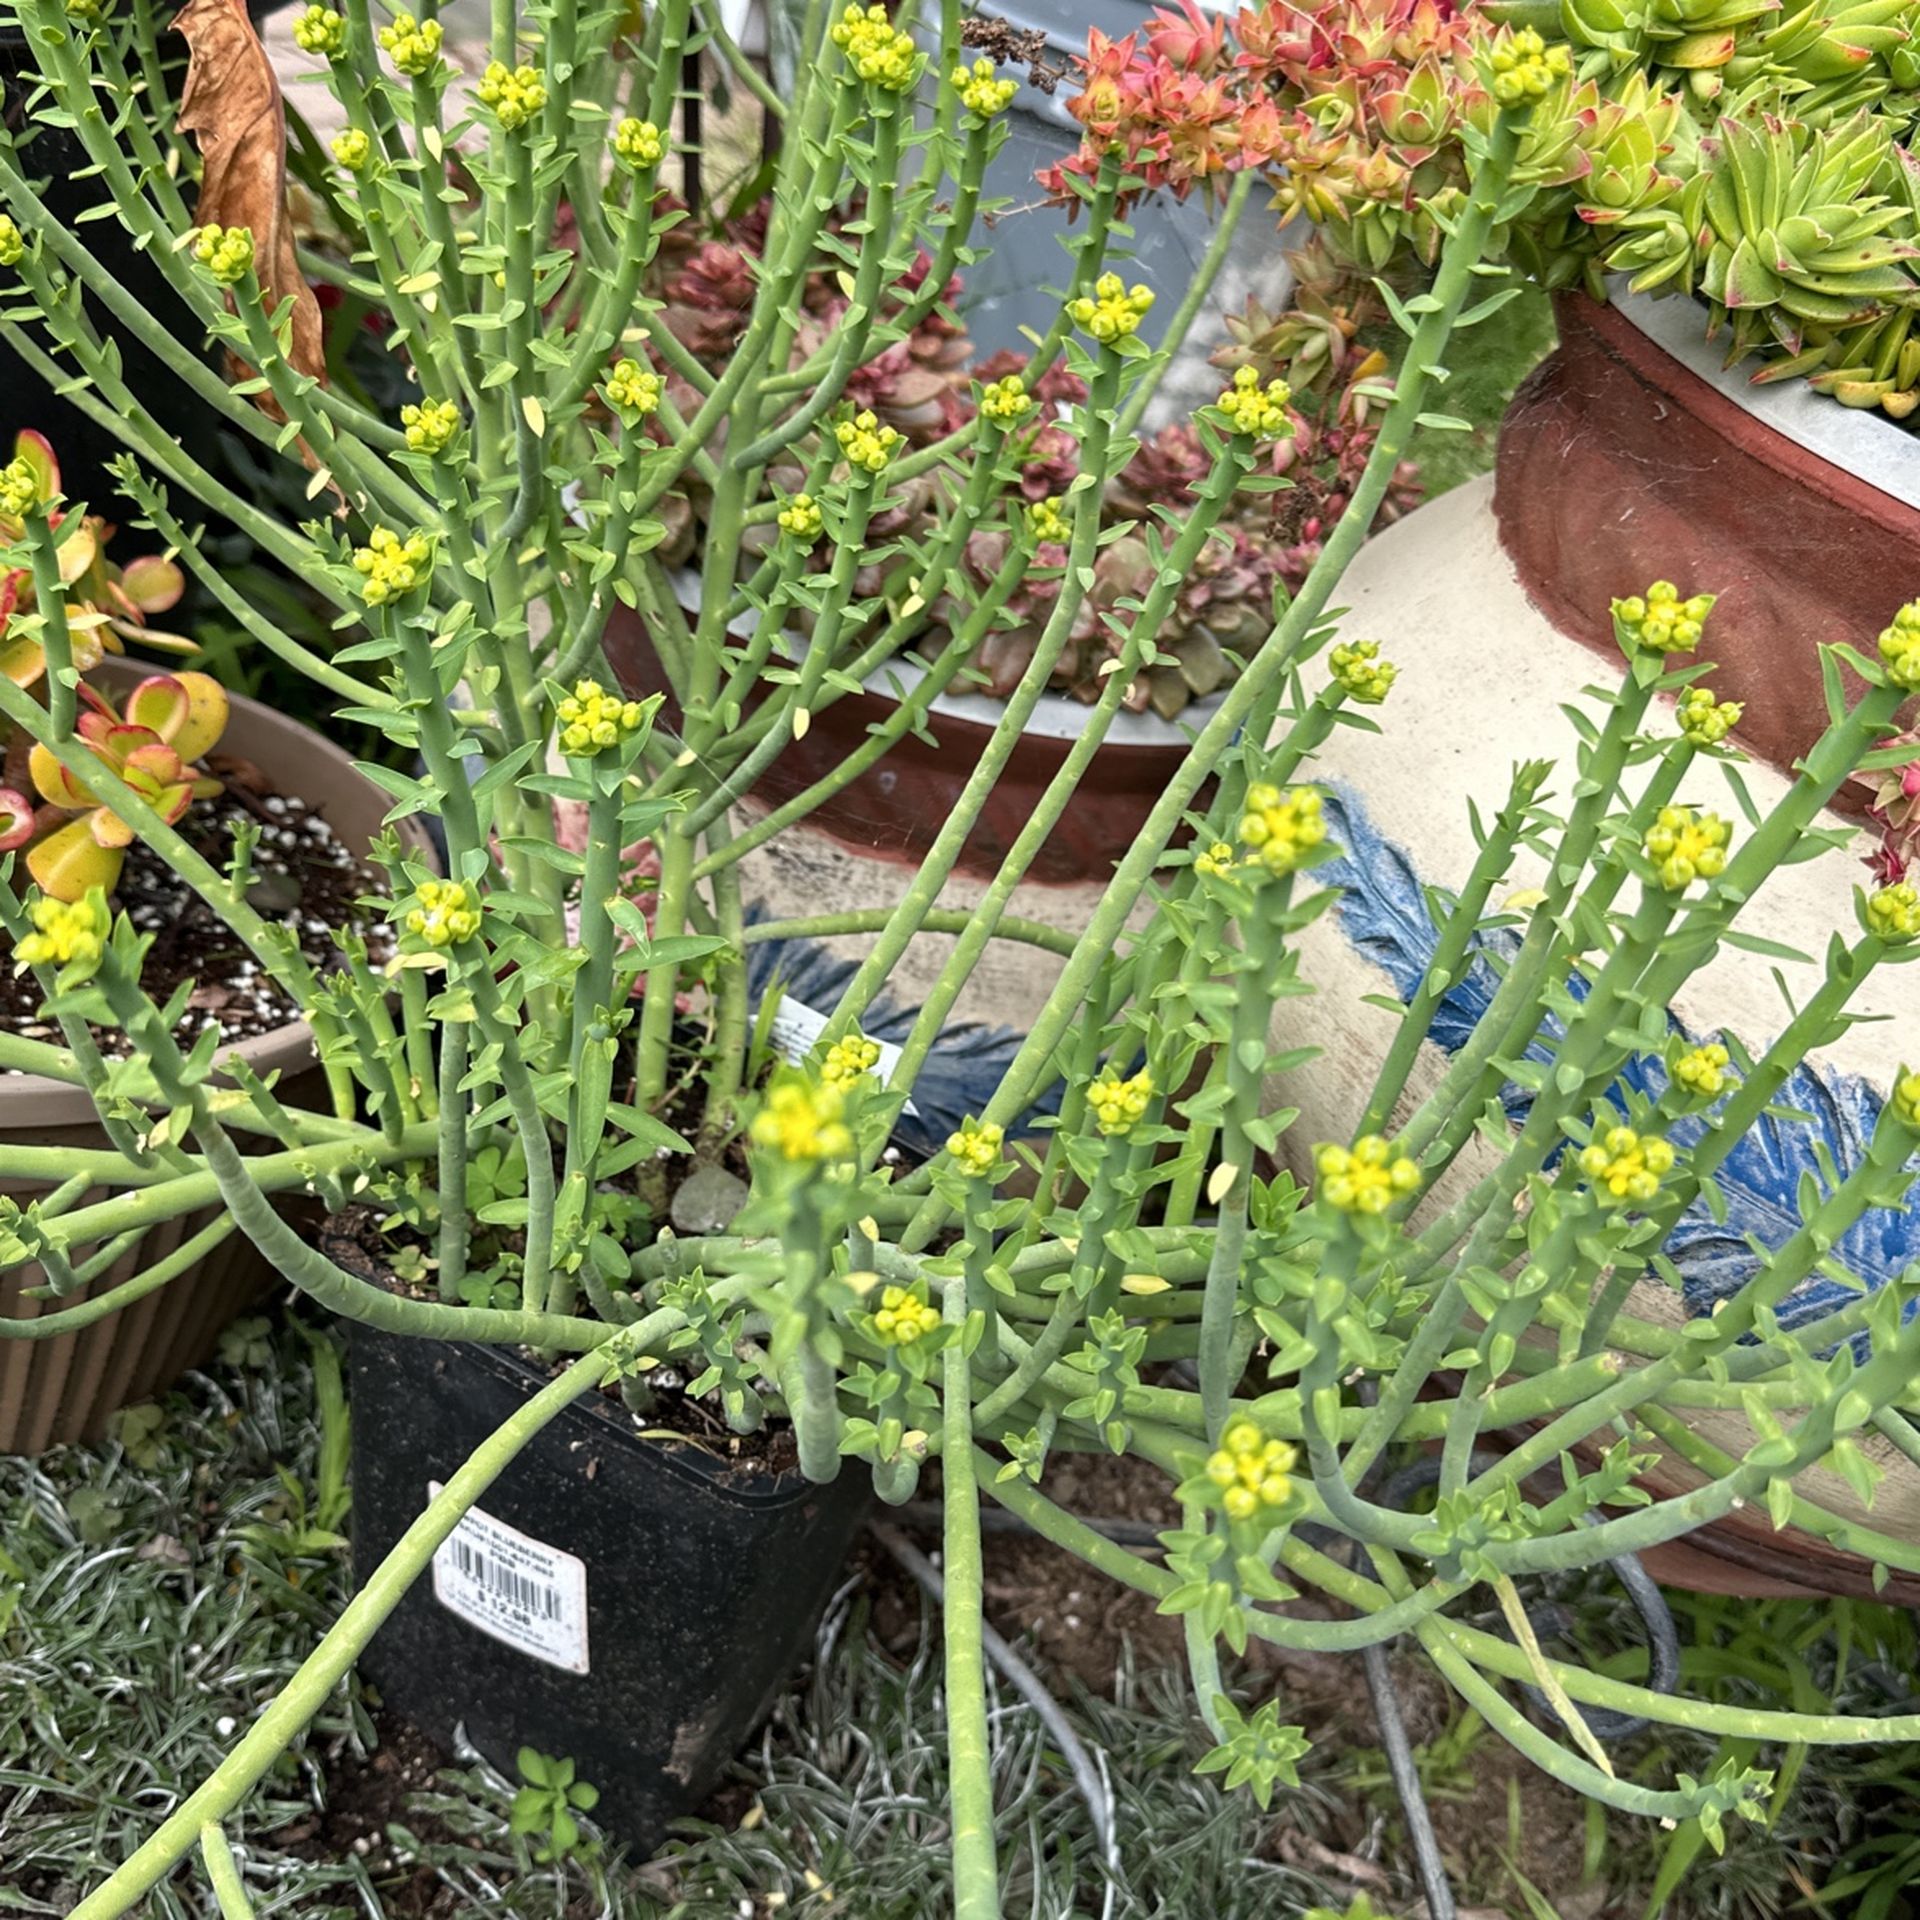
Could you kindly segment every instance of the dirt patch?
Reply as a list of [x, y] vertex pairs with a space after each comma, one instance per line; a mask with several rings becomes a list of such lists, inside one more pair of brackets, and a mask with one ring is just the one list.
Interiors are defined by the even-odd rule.
[[388, 1834], [389, 1825], [402, 1825], [424, 1843], [454, 1842], [457, 1837], [435, 1820], [412, 1811], [412, 1797], [429, 1789], [446, 1758], [407, 1723], [383, 1714], [376, 1721], [379, 1745], [363, 1758], [342, 1742], [326, 1766], [325, 1806], [269, 1836], [274, 1845], [301, 1858], [328, 1864], [358, 1858], [376, 1889], [389, 1920], [441, 1920], [459, 1910], [458, 1896], [429, 1868], [397, 1861]]

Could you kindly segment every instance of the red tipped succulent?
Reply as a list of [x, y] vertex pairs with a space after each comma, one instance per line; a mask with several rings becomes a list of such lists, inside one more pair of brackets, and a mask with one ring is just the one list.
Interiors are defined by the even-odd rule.
[[[196, 652], [191, 642], [149, 627], [148, 616], [170, 610], [184, 593], [184, 577], [176, 563], [162, 556], [145, 556], [118, 567], [106, 560], [105, 549], [115, 529], [101, 517], [88, 514], [58, 545], [58, 563], [66, 589], [66, 623], [72, 642], [73, 665], [83, 672], [93, 669], [106, 652], [119, 652], [122, 636], [171, 651]], [[34, 611], [32, 570], [20, 546], [25, 534], [23, 523], [0, 516], [0, 674], [24, 689], [37, 684], [47, 670], [42, 642], [16, 616]], [[30, 429], [17, 435], [13, 457], [28, 461], [38, 472], [41, 499], [58, 497], [61, 471], [49, 441]], [[65, 526], [68, 517], [56, 511], [49, 517], [56, 527]]]
[[[228, 703], [224, 689], [204, 673], [151, 675], [133, 688], [119, 712], [98, 692], [83, 684], [79, 690], [86, 707], [77, 720], [76, 739], [103, 768], [115, 774], [169, 824], [179, 819], [194, 798], [218, 794], [222, 783], [192, 764], [216, 745], [227, 723]], [[30, 777], [52, 815], [72, 815], [28, 847], [28, 871], [45, 894], [68, 901], [84, 898], [93, 887], [111, 893], [136, 832], [45, 746], [35, 742], [29, 757]]]

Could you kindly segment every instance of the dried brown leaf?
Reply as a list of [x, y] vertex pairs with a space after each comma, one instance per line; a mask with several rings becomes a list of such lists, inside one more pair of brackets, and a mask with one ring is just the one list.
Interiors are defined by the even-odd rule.
[[[269, 311], [274, 311], [291, 295], [294, 302], [288, 359], [297, 372], [325, 380], [325, 360], [321, 315], [314, 293], [299, 269], [287, 197], [286, 118], [280, 86], [242, 0], [188, 0], [173, 23], [189, 44], [189, 60], [178, 117], [179, 130], [194, 137], [202, 155], [203, 175], [196, 215], [199, 224], [249, 228], [253, 234], [256, 268]], [[280, 417], [270, 395], [260, 395], [262, 407]]]

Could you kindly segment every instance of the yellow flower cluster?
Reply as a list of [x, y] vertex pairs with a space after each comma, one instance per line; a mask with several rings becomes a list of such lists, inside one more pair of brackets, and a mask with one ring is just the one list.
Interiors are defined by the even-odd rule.
[[828, 1049], [821, 1071], [823, 1083], [844, 1093], [851, 1090], [879, 1061], [881, 1054], [880, 1044], [856, 1032], [836, 1042]]
[[1593, 1183], [1596, 1196], [1603, 1204], [1646, 1203], [1656, 1197], [1662, 1177], [1673, 1168], [1676, 1156], [1673, 1147], [1663, 1138], [1642, 1136], [1628, 1126], [1615, 1126], [1582, 1150], [1578, 1167]]
[[15, 949], [16, 960], [27, 965], [91, 969], [100, 961], [111, 920], [102, 893], [96, 889], [81, 900], [70, 902], [44, 897], [34, 903], [29, 913], [33, 931], [19, 939]]
[[457, 403], [449, 401], [430, 401], [402, 406], [400, 418], [408, 447], [413, 451], [436, 457], [447, 449], [458, 433], [461, 417]]
[[1262, 1509], [1278, 1509], [1286, 1504], [1293, 1491], [1290, 1472], [1296, 1461], [1296, 1450], [1286, 1442], [1264, 1436], [1251, 1422], [1239, 1421], [1224, 1430], [1221, 1447], [1208, 1457], [1204, 1470], [1206, 1479], [1221, 1491], [1221, 1504], [1231, 1521], [1251, 1520]]
[[255, 256], [252, 229], [245, 227], [223, 228], [216, 224], [209, 224], [199, 229], [193, 247], [195, 257], [205, 266], [216, 283], [226, 288], [238, 285], [252, 269]]
[[1100, 1132], [1111, 1137], [1124, 1136], [1145, 1114], [1155, 1088], [1150, 1070], [1143, 1068], [1129, 1078], [1122, 1079], [1110, 1068], [1088, 1088], [1088, 1103]]
[[950, 76], [950, 83], [958, 93], [963, 107], [982, 118], [990, 118], [1005, 109], [1018, 91], [1018, 81], [998, 79], [993, 61], [983, 57], [976, 60], [970, 70], [963, 65], [956, 65]]
[[360, 128], [348, 128], [333, 137], [330, 143], [335, 160], [349, 173], [357, 173], [366, 167], [372, 156], [372, 142], [367, 133]]
[[16, 458], [0, 469], [0, 516], [18, 522], [40, 502], [40, 478], [34, 466], [24, 458]]
[[658, 408], [665, 387], [661, 376], [631, 358], [624, 357], [617, 362], [604, 383], [603, 392], [608, 404], [624, 418], [635, 419], [653, 414]]
[[25, 256], [25, 240], [15, 222], [8, 216], [0, 213], [0, 267], [13, 268]]
[[941, 1313], [902, 1286], [887, 1286], [882, 1293], [880, 1306], [871, 1317], [871, 1324], [876, 1335], [886, 1342], [903, 1347], [936, 1330], [941, 1324]]
[[438, 20], [419, 21], [410, 12], [396, 12], [390, 25], [380, 29], [378, 36], [380, 46], [389, 53], [396, 71], [404, 75], [417, 78], [429, 75], [435, 69], [443, 38], [443, 30]]
[[959, 1172], [972, 1178], [984, 1178], [990, 1175], [998, 1163], [1004, 1140], [1004, 1129], [998, 1124], [968, 1120], [946, 1140], [946, 1148]]
[[316, 1], [297, 14], [292, 27], [292, 35], [298, 49], [332, 60], [339, 58], [347, 48], [347, 24], [343, 14]]
[[1063, 509], [1063, 502], [1057, 495], [1034, 503], [1027, 508], [1028, 529], [1037, 544], [1065, 544], [1071, 537], [1071, 524]]
[[1195, 856], [1194, 869], [1203, 876], [1210, 878], [1222, 878], [1231, 873], [1237, 863], [1237, 850], [1228, 842], [1216, 841]]
[[1909, 1129], [1920, 1131], [1920, 1073], [1905, 1073], [1895, 1084], [1891, 1092], [1891, 1107], [1898, 1120]]
[[1082, 296], [1070, 302], [1067, 309], [1068, 318], [1102, 344], [1133, 335], [1154, 303], [1153, 291], [1142, 283], [1128, 288], [1117, 274], [1107, 272], [1096, 282], [1093, 297]]
[[488, 64], [475, 91], [481, 104], [491, 110], [502, 129], [509, 132], [520, 130], [539, 113], [547, 102], [547, 91], [537, 70], [527, 63], [511, 69], [496, 59]]
[[564, 753], [578, 757], [590, 757], [618, 743], [622, 736], [638, 730], [645, 717], [645, 705], [609, 692], [596, 680], [580, 679], [571, 694], [562, 697], [556, 706], [559, 742]]
[[355, 552], [352, 565], [365, 576], [360, 593], [367, 605], [379, 606], [401, 597], [423, 585], [432, 567], [433, 548], [426, 534], [416, 531], [404, 537], [385, 527], [375, 527], [369, 535], [369, 544]]
[[1663, 807], [1645, 838], [1642, 849], [1654, 864], [1660, 884], [1669, 891], [1682, 891], [1697, 878], [1713, 879], [1724, 870], [1731, 827], [1724, 819], [1710, 812], [1695, 813], [1691, 808], [1680, 806]]
[[1920, 689], [1920, 600], [1901, 606], [1891, 625], [1879, 635], [1878, 650], [1893, 683], [1905, 689]]
[[630, 116], [620, 120], [615, 129], [613, 143], [616, 156], [637, 170], [656, 167], [665, 156], [666, 142], [660, 129], [654, 123]]
[[1525, 27], [1502, 37], [1488, 57], [1490, 90], [1499, 106], [1512, 107], [1543, 97], [1557, 80], [1564, 78], [1571, 72], [1571, 59], [1567, 47], [1558, 41], [1549, 46], [1537, 31]]
[[1311, 788], [1299, 788], [1285, 793], [1271, 784], [1257, 783], [1248, 790], [1245, 814], [1240, 822], [1239, 839], [1268, 871], [1277, 874], [1294, 871], [1308, 853], [1326, 839], [1321, 796]]
[[827, 1085], [812, 1086], [798, 1080], [785, 1080], [772, 1087], [748, 1130], [752, 1144], [793, 1163], [843, 1159], [852, 1152], [852, 1135], [842, 1120], [843, 1099], [839, 1089]]
[[1696, 686], [1687, 689], [1677, 702], [1676, 717], [1679, 729], [1685, 738], [1697, 745], [1714, 745], [1722, 741], [1739, 721], [1744, 710], [1742, 703], [1717, 701], [1707, 688]]
[[851, 466], [876, 475], [883, 472], [902, 439], [901, 434], [889, 425], [882, 425], [871, 410], [864, 410], [851, 418], [840, 421], [834, 429], [842, 453]]
[[1643, 594], [1612, 601], [1613, 616], [1629, 644], [1652, 653], [1692, 652], [1698, 645], [1717, 596], [1701, 593], [1682, 600], [1675, 584], [1663, 580], [1652, 583]]
[[813, 497], [804, 491], [791, 496], [775, 517], [780, 529], [802, 545], [810, 545], [820, 537], [824, 526], [822, 510]]
[[478, 900], [470, 887], [459, 881], [428, 879], [419, 885], [416, 906], [406, 915], [405, 928], [431, 948], [444, 949], [474, 938], [480, 930], [482, 917]]
[[1673, 1078], [1688, 1092], [1700, 1097], [1715, 1097], [1724, 1089], [1730, 1059], [1729, 1050], [1720, 1043], [1708, 1043], [1685, 1051], [1674, 1061]]
[[911, 36], [894, 28], [884, 6], [849, 4], [830, 30], [832, 41], [842, 49], [859, 79], [885, 91], [904, 92], [914, 84], [917, 71], [917, 49]]
[[1244, 365], [1235, 372], [1232, 385], [1220, 393], [1215, 404], [1236, 433], [1267, 441], [1291, 436], [1294, 430], [1290, 411], [1291, 389], [1283, 379], [1273, 379], [1263, 386], [1255, 369]]
[[1328, 659], [1335, 679], [1356, 704], [1382, 703], [1397, 677], [1398, 666], [1379, 660], [1379, 643], [1372, 641], [1360, 641], [1334, 646]]
[[1884, 942], [1900, 942], [1920, 938], [1920, 889], [1913, 881], [1902, 881], [1881, 889], [1869, 897], [1866, 906], [1866, 920], [1869, 931]]
[[1033, 411], [1036, 402], [1028, 392], [1023, 377], [1018, 374], [1010, 374], [984, 385], [981, 395], [980, 411], [990, 422], [1003, 427], [1012, 427]]
[[1319, 1194], [1339, 1211], [1374, 1216], [1384, 1213], [1394, 1200], [1417, 1191], [1421, 1180], [1416, 1163], [1382, 1135], [1372, 1134], [1359, 1138], [1350, 1150], [1330, 1143], [1316, 1148], [1315, 1163], [1320, 1180]]

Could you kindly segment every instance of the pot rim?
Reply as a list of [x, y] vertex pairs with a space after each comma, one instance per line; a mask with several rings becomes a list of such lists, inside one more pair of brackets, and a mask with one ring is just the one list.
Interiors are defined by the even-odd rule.
[[[1153, 712], [1135, 713], [1123, 709], [1110, 724], [1101, 750], [1117, 747], [1164, 751], [1170, 747], [1184, 752], [1199, 729], [1207, 723], [1226, 699], [1223, 691], [1190, 702], [1177, 719], [1169, 722]], [[1042, 692], [1022, 731], [1024, 737], [1072, 743], [1084, 733], [1093, 705], [1062, 694]], [[984, 694], [947, 691], [935, 695], [930, 704], [930, 713], [993, 733], [1004, 714], [1007, 703]], [[860, 682], [867, 695], [898, 704], [926, 679], [928, 670], [903, 653], [882, 662]], [[693, 568], [680, 567], [669, 578], [681, 607], [696, 614], [700, 609], [701, 577]], [[757, 616], [750, 612], [729, 623], [729, 636], [742, 641], [751, 637]]]
[[[95, 1103], [84, 1088], [40, 1075], [0, 1074], [0, 1138], [84, 1125], [97, 1120]], [[231, 722], [221, 744], [239, 751], [242, 743], [254, 742], [270, 761], [273, 737], [296, 731], [332, 767], [338, 787], [358, 785], [376, 793], [345, 750], [316, 730], [252, 698], [229, 691]], [[315, 1057], [310, 1024], [300, 1018], [222, 1049], [222, 1055], [236, 1054], [263, 1078], [304, 1068]], [[107, 682], [130, 682], [167, 667], [127, 655], [107, 657], [96, 671]], [[413, 822], [401, 821], [398, 829], [418, 853], [424, 847]], [[300, 795], [311, 803], [325, 801], [328, 793]]]
[[[1225, 701], [1223, 692], [1192, 700], [1177, 719], [1169, 721], [1150, 711], [1138, 713], [1122, 709], [1111, 722], [1101, 748], [1126, 747], [1155, 749], [1184, 748]], [[1047, 691], [1040, 696], [1022, 731], [1027, 736], [1072, 743], [1083, 734], [1093, 709], [1092, 704]], [[982, 693], [936, 693], [929, 706], [932, 714], [982, 727], [989, 732], [997, 730], [1007, 703]], [[924, 681], [928, 671], [904, 656], [897, 656], [867, 676], [863, 683], [868, 693], [897, 702]]]
[[1623, 278], [1609, 283], [1609, 300], [1626, 323], [1735, 405], [1774, 432], [1907, 507], [1920, 509], [1920, 437], [1875, 412], [1847, 407], [1816, 391], [1803, 379], [1758, 386], [1740, 367], [1728, 368], [1702, 325], [1704, 309], [1694, 300], [1630, 292]]

